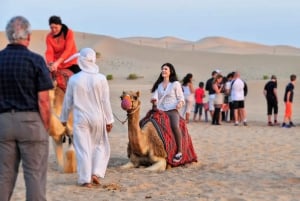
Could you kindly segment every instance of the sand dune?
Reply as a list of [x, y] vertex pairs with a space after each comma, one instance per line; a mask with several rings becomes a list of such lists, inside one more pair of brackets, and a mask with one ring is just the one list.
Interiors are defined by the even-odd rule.
[[184, 46], [189, 45], [189, 47], [192, 43], [193, 42], [173, 37], [163, 37], [159, 38], [141, 37], [131, 37], [127, 38], [120, 38], [123, 40], [139, 45], [144, 46], [148, 46], [160, 48], [178, 49], [185, 50]]
[[[100, 71], [105, 74], [112, 74], [114, 79], [109, 81], [111, 101], [114, 114], [121, 120], [126, 120], [126, 114], [120, 107], [120, 96], [123, 90], [135, 90], [141, 91], [141, 118], [151, 107], [149, 102], [150, 96], [150, 88], [160, 72], [160, 66], [167, 61], [174, 64], [180, 78], [190, 72], [194, 74], [194, 85], [209, 78], [212, 70], [221, 69], [224, 75], [234, 70], [240, 70], [243, 79], [247, 80], [249, 91], [246, 101], [247, 118], [249, 123], [248, 127], [240, 126], [236, 127], [229, 123], [224, 123], [220, 126], [213, 126], [209, 123], [203, 122], [191, 122], [188, 127], [200, 162], [168, 170], [162, 173], [149, 173], [142, 168], [138, 169], [123, 170], [118, 167], [128, 161], [126, 150], [128, 141], [126, 124], [124, 125], [117, 119], [110, 134], [111, 150], [111, 157], [106, 177], [102, 181], [101, 186], [91, 189], [84, 189], [76, 185], [77, 174], [63, 174], [58, 171], [51, 145], [50, 149], [47, 194], [48, 201], [71, 200], [133, 201], [148, 200], [161, 201], [165, 200], [208, 201], [299, 201], [300, 191], [300, 92], [298, 82], [295, 89], [294, 113], [293, 117], [297, 127], [289, 129], [285, 129], [278, 127], [268, 127], [266, 123], [266, 104], [262, 93], [263, 87], [267, 80], [262, 79], [264, 75], [276, 74], [278, 78], [278, 91], [280, 99], [279, 108], [279, 122], [283, 120], [284, 105], [282, 99], [285, 86], [288, 82], [289, 74], [294, 73], [300, 76], [300, 65], [299, 49], [286, 46], [271, 46], [236, 41], [220, 37], [213, 37], [194, 42], [187, 41], [171, 37], [158, 38], [136, 37], [119, 39], [108, 36], [76, 32], [76, 40], [79, 48], [88, 47], [94, 48], [101, 56], [97, 61], [100, 67]], [[45, 50], [45, 38], [47, 31], [33, 31], [30, 49], [43, 54]], [[13, 194], [12, 201], [24, 200], [25, 192], [25, 185], [21, 171]], [[2, 49], [7, 43], [3, 32], [0, 32], [0, 48]], [[135, 73], [143, 77], [136, 80], [125, 79], [131, 73]]]
[[[135, 38], [119, 39], [107, 36], [76, 32], [76, 37], [78, 48], [89, 47], [94, 48], [97, 52], [101, 54], [101, 59], [98, 61], [103, 73], [112, 75], [117, 78], [124, 78], [131, 73], [136, 73], [150, 81], [157, 76], [158, 70], [162, 63], [167, 62], [173, 63], [177, 70], [180, 77], [183, 77], [186, 73], [190, 72], [194, 73], [195, 80], [199, 81], [206, 79], [212, 70], [217, 68], [222, 69], [225, 74], [233, 70], [240, 70], [246, 80], [258, 80], [262, 79], [263, 75], [268, 75], [279, 72], [278, 76], [286, 79], [291, 72], [299, 73], [300, 56], [297, 56], [299, 49], [285, 46], [279, 46], [273, 47], [257, 44], [236, 41], [219, 37], [206, 38], [195, 43], [195, 47], [200, 47], [201, 51], [186, 50], [187, 41], [171, 37], [160, 38], [158, 39], [141, 37]], [[43, 54], [45, 50], [45, 38], [47, 31], [34, 31], [32, 37], [30, 48], [35, 51]], [[4, 33], [0, 31], [0, 47], [4, 47], [6, 43]], [[136, 41], [138, 40], [145, 41], [153, 45], [139, 44], [130, 41]], [[168, 48], [158, 47], [167, 41], [169, 45]], [[276, 53], [270, 54], [270, 50], [276, 51]]]
[[156, 47], [178, 50], [195, 51], [199, 51], [219, 53], [238, 54], [260, 54], [283, 55], [300, 55], [300, 49], [290, 46], [279, 45], [273, 46], [264, 45], [255, 43], [238, 41], [222, 37], [207, 37], [195, 42], [189, 41], [184, 40], [172, 37], [155, 38], [135, 37], [130, 38], [124, 38], [122, 39], [133, 43], [138, 45]]
[[239, 54], [253, 54], [257, 55], [258, 54], [279, 55], [299, 55], [300, 53], [299, 49], [294, 47], [288, 46], [279, 45], [275, 46], [271, 46], [254, 43], [248, 42], [243, 42], [225, 38], [221, 37], [207, 37], [197, 42], [195, 50], [196, 49], [212, 52], [226, 53]]

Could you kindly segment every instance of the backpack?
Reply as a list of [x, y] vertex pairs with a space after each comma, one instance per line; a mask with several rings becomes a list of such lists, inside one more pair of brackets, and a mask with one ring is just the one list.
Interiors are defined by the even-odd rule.
[[247, 96], [248, 92], [248, 88], [246, 83], [243, 79], [244, 85], [244, 96]]

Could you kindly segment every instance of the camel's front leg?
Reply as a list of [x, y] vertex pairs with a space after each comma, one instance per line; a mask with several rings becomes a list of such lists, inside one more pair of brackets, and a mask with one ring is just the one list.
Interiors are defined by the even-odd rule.
[[134, 154], [130, 154], [129, 159], [130, 159], [129, 162], [121, 166], [122, 169], [137, 168], [140, 166], [139, 162], [139, 158]]
[[135, 167], [133, 163], [130, 161], [129, 162], [121, 166], [120, 165], [121, 169], [127, 169], [134, 168]]
[[56, 157], [56, 160], [58, 164], [58, 167], [59, 171], [63, 172], [64, 170], [64, 166], [63, 149], [62, 136], [60, 135], [56, 136], [52, 136], [53, 141], [53, 145]]
[[73, 144], [70, 144], [68, 148], [65, 153], [64, 158], [64, 173], [75, 173], [77, 170], [77, 166], [75, 150], [73, 146]]
[[157, 157], [155, 159], [155, 163], [152, 163], [154, 164], [146, 168], [146, 170], [153, 171], [161, 172], [166, 170], [167, 164], [166, 160], [165, 158]]

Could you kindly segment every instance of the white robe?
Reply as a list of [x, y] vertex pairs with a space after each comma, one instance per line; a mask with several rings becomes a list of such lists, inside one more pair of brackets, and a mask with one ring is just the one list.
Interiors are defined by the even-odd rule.
[[104, 75], [97, 73], [89, 73], [82, 71], [70, 77], [64, 99], [62, 111], [60, 118], [62, 122], [66, 122], [70, 112], [73, 108], [74, 122], [73, 128], [74, 140], [74, 146], [76, 153], [77, 162], [78, 180], [78, 184], [91, 183], [91, 175], [96, 175], [103, 178], [105, 174], [110, 156], [110, 146], [108, 136], [106, 129], [106, 124], [110, 124], [114, 122], [113, 115], [110, 102], [109, 89], [108, 83]]

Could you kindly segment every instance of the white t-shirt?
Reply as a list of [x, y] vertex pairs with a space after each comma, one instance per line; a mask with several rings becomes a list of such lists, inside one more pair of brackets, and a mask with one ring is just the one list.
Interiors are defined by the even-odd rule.
[[244, 85], [245, 87], [244, 81], [239, 78], [238, 78], [234, 80], [233, 79], [231, 86], [231, 97], [232, 101], [240, 101], [244, 100], [245, 96], [244, 98]]

